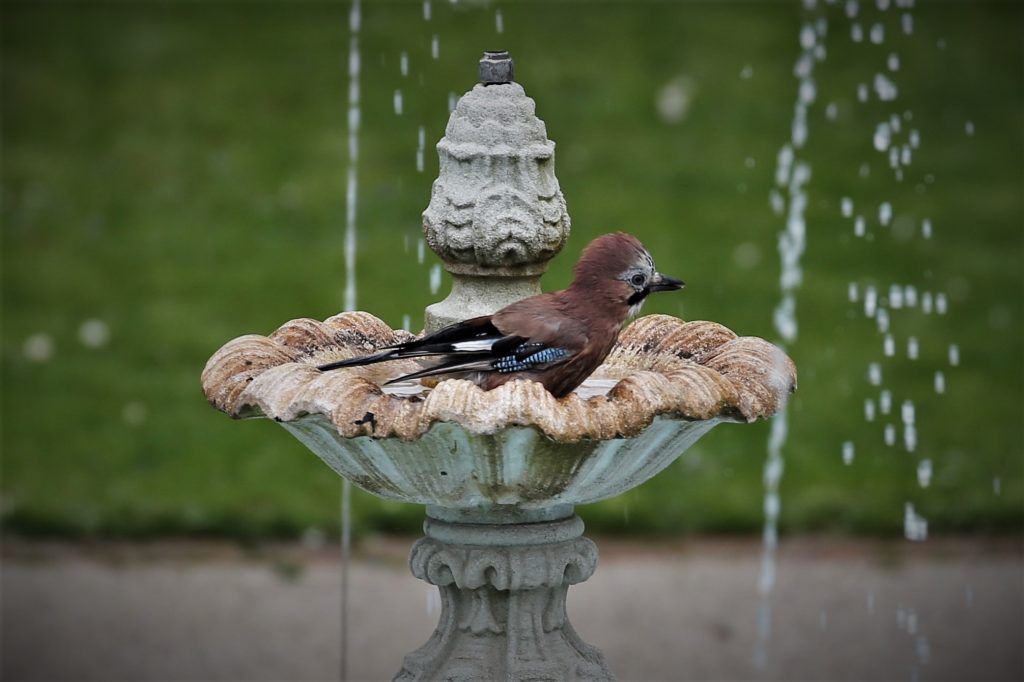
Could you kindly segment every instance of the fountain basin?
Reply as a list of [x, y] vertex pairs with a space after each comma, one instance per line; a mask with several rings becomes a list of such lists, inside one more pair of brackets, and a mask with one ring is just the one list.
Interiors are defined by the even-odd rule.
[[289, 321], [268, 337], [249, 335], [230, 341], [209, 360], [202, 377], [204, 392], [214, 406], [236, 418], [267, 417], [279, 422], [338, 473], [365, 490], [383, 498], [427, 505], [430, 517], [486, 523], [564, 518], [577, 505], [618, 495], [656, 475], [716, 424], [728, 421], [746, 422], [774, 414], [797, 384], [794, 363], [772, 344], [753, 337], [740, 337], [714, 322], [686, 322], [663, 314], [640, 318], [623, 330], [615, 348], [593, 377], [611, 386], [607, 393], [585, 397], [576, 392], [557, 400], [538, 383], [517, 380], [485, 392], [466, 380], [446, 380], [420, 392], [391, 393], [381, 386], [387, 379], [414, 370], [411, 360], [320, 373], [318, 364], [367, 353], [413, 337], [364, 312], [338, 314], [323, 322], [306, 319]]

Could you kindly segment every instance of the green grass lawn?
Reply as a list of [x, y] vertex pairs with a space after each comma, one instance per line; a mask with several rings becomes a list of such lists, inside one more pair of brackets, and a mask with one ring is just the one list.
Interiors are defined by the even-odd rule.
[[[686, 292], [653, 299], [644, 310], [719, 321], [739, 332], [775, 339], [771, 313], [779, 300], [777, 238], [785, 223], [769, 206], [778, 150], [791, 133], [801, 21], [828, 17], [827, 57], [815, 66], [817, 97], [809, 111], [809, 140], [798, 155], [812, 166], [797, 340], [787, 348], [800, 369], [800, 390], [791, 402], [781, 516], [782, 530], [900, 533], [906, 502], [928, 519], [932, 532], [1020, 530], [1024, 516], [1024, 206], [1024, 83], [1020, 4], [917, 2], [910, 36], [901, 30], [903, 9], [862, 2], [857, 22], [885, 27], [884, 43], [854, 42], [842, 4], [807, 12], [796, 3], [448, 3], [435, 0], [427, 23], [420, 3], [364, 3], [360, 38], [363, 128], [360, 135], [358, 305], [398, 327], [406, 314], [418, 330], [424, 307], [447, 293], [427, 286], [434, 254], [417, 263], [420, 222], [438, 166], [432, 144], [442, 136], [450, 98], [472, 87], [481, 50], [506, 47], [557, 148], [557, 170], [573, 222], [572, 237], [544, 280], [548, 290], [566, 285], [577, 251], [599, 233], [625, 228], [642, 238], [664, 271], [686, 278]], [[207, 534], [249, 538], [337, 529], [339, 478], [274, 423], [231, 421], [205, 404], [198, 382], [205, 360], [226, 340], [245, 333], [267, 333], [291, 317], [328, 317], [342, 307], [347, 141], [348, 5], [327, 3], [4, 3], [2, 7], [2, 513], [6, 530], [27, 534], [112, 535]], [[637, 533], [752, 532], [761, 526], [767, 424], [720, 426], [664, 473], [627, 495], [581, 509], [591, 529]], [[891, 309], [895, 358], [883, 354], [883, 334], [846, 295], [851, 282], [887, 293], [893, 283], [947, 296], [947, 314]], [[900, 182], [871, 142], [875, 125], [895, 114], [922, 139]], [[416, 530], [423, 510], [355, 494], [356, 530]], [[882, 71], [900, 87], [897, 100], [859, 102], [856, 89]], [[683, 88], [689, 105], [681, 121], [665, 121], [656, 103], [665, 86]], [[893, 413], [866, 422], [863, 403], [884, 388], [892, 391]], [[918, 445], [913, 453], [903, 448], [900, 406], [915, 404]], [[858, 238], [840, 208], [844, 196], [866, 217], [871, 239]], [[94, 348], [78, 340], [87, 319], [105, 323], [110, 340]], [[428, 140], [424, 172], [414, 165], [420, 125]], [[932, 484], [922, 489], [915, 471], [923, 458], [932, 462]], [[868, 363], [881, 363], [883, 387], [868, 383]], [[891, 226], [878, 225], [880, 203], [894, 207]], [[847, 466], [840, 455], [845, 441], [854, 443], [856, 458]], [[906, 358], [908, 337], [919, 339], [920, 358]], [[946, 393], [933, 390], [935, 371], [945, 372]], [[897, 445], [883, 441], [885, 424], [897, 427]], [[931, 240], [920, 237], [924, 218], [935, 226]], [[949, 344], [959, 347], [960, 365], [949, 364]], [[404, 112], [394, 113], [394, 91], [402, 91]], [[409, 54], [409, 75], [399, 72], [401, 52]], [[899, 70], [887, 70], [889, 54], [898, 54]]]

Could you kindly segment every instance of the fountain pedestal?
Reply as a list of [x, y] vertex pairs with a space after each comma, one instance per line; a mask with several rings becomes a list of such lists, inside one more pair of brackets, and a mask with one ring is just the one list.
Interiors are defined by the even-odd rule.
[[504, 680], [585, 681], [614, 680], [600, 651], [581, 641], [565, 614], [568, 586], [587, 580], [596, 569], [597, 545], [582, 536], [584, 522], [570, 510], [570, 515], [558, 520], [520, 523], [465, 523], [440, 520], [428, 516], [424, 526], [426, 536], [414, 544], [409, 563], [414, 576], [439, 588], [442, 608], [439, 624], [427, 643], [406, 657], [396, 680]]
[[[421, 369], [412, 359], [319, 372], [316, 366], [402, 344], [413, 337], [364, 312], [346, 312], [322, 321], [293, 319], [267, 337], [247, 335], [227, 343], [208, 360], [202, 378], [204, 392], [212, 405], [236, 418], [264, 417], [276, 420], [340, 475], [381, 498], [427, 505], [426, 536], [413, 547], [410, 563], [413, 574], [440, 589], [443, 614], [428, 643], [405, 658], [398, 680], [614, 680], [600, 652], [582, 642], [566, 618], [567, 588], [592, 576], [598, 555], [573, 508], [623, 493], [658, 474], [717, 423], [748, 422], [775, 414], [796, 385], [796, 369], [783, 352], [761, 339], [738, 336], [719, 324], [652, 314], [623, 329], [613, 350], [592, 376], [609, 389], [586, 397], [581, 391], [557, 399], [539, 383], [516, 379], [487, 392], [467, 380], [445, 379], [429, 389], [402, 394], [385, 390], [388, 379]], [[487, 313], [539, 290], [538, 279], [568, 237], [569, 219], [553, 168], [554, 146], [520, 85], [510, 82], [511, 64], [506, 54], [487, 54], [478, 85], [461, 99], [438, 146], [441, 169], [423, 218], [426, 240], [455, 279], [450, 297], [425, 311], [428, 331], [456, 320]]]

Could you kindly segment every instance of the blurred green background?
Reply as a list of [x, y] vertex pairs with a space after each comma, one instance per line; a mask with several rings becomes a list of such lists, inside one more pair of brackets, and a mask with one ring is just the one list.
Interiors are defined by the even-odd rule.
[[[851, 20], [847, 2], [816, 7], [784, 2], [447, 3], [435, 0], [426, 21], [422, 2], [363, 3], [360, 34], [362, 126], [358, 167], [358, 302], [393, 326], [421, 327], [423, 307], [446, 294], [428, 287], [433, 254], [417, 262], [421, 211], [426, 208], [450, 100], [472, 87], [481, 50], [505, 48], [557, 147], [557, 171], [573, 222], [571, 240], [544, 280], [547, 290], [563, 287], [578, 250], [599, 233], [622, 229], [638, 234], [664, 270], [688, 280], [684, 294], [652, 299], [644, 311], [719, 321], [741, 333], [776, 339], [771, 315], [780, 298], [777, 240], [785, 221], [770, 207], [777, 153], [790, 136], [798, 83], [794, 75], [802, 23], [827, 20], [824, 59], [815, 65], [816, 97], [808, 112], [809, 140], [797, 156], [812, 166], [797, 341], [788, 348], [800, 370], [800, 390], [791, 402], [780, 525], [783, 530], [900, 534], [906, 502], [929, 521], [931, 533], [1021, 530], [1024, 519], [1024, 274], [1024, 57], [1021, 4], [1010, 2], [861, 3]], [[276, 424], [232, 421], [207, 406], [198, 384], [203, 363], [224, 342], [243, 333], [267, 333], [292, 317], [325, 318], [342, 308], [350, 5], [338, 3], [28, 3], [2, 3], [2, 515], [7, 532], [80, 536], [214, 535], [251, 539], [338, 531], [339, 478]], [[767, 424], [720, 426], [656, 479], [619, 498], [580, 509], [592, 531], [632, 533], [756, 532], [761, 526]], [[891, 284], [947, 297], [948, 312], [890, 309], [895, 356], [886, 357], [879, 327], [847, 293], [875, 286], [885, 306]], [[417, 531], [423, 510], [354, 494], [356, 531]], [[921, 141], [900, 182], [872, 141], [877, 124], [896, 114], [902, 123], [899, 146], [917, 129]], [[916, 407], [917, 448], [907, 452], [899, 410], [908, 399]], [[864, 404], [891, 390], [893, 410], [866, 421]], [[840, 206], [846, 196], [866, 221], [867, 237], [858, 237]], [[899, 87], [895, 101], [879, 101], [872, 84], [881, 72]], [[415, 168], [419, 127], [426, 135], [425, 169]], [[929, 487], [921, 487], [916, 470], [925, 458], [933, 465]], [[882, 386], [869, 383], [870, 362], [881, 363]], [[894, 209], [890, 226], [878, 223], [883, 201]], [[919, 358], [906, 356], [911, 335], [919, 341]], [[886, 424], [895, 427], [895, 446], [884, 441]], [[879, 45], [869, 38], [876, 23], [885, 34]], [[919, 226], [928, 219], [935, 233], [926, 240]], [[945, 392], [935, 391], [935, 372], [943, 372]], [[842, 461], [847, 440], [856, 456]]]

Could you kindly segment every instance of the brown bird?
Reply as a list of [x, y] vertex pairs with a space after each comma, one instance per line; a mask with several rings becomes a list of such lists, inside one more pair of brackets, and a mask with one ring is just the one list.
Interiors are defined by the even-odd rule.
[[405, 358], [429, 358], [435, 362], [425, 369], [393, 379], [389, 383], [435, 375], [444, 375], [470, 379], [487, 391], [515, 378], [540, 382], [556, 397], [563, 397], [577, 387], [600, 365], [611, 350], [626, 319], [636, 313], [651, 292], [678, 290], [684, 286], [683, 281], [657, 273], [651, 255], [634, 236], [620, 232], [599, 236], [585, 248], [575, 266], [573, 281], [567, 289], [538, 295], [511, 304], [493, 314], [469, 319], [446, 327], [422, 338], [392, 347], [376, 354], [334, 362], [318, 367], [323, 371]]

